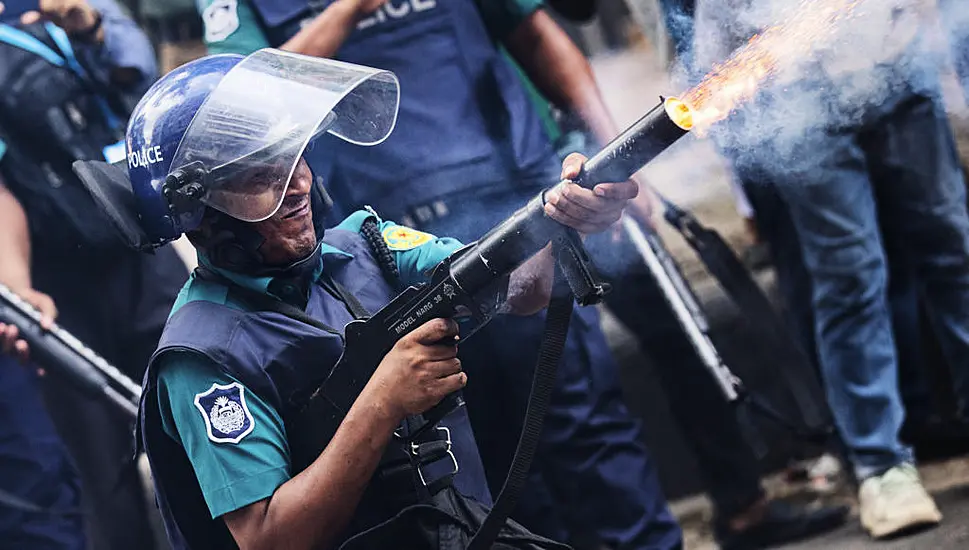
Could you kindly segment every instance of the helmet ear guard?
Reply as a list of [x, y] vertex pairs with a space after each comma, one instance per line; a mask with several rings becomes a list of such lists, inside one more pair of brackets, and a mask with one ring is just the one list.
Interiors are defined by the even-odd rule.
[[123, 244], [129, 248], [139, 251], [150, 251], [160, 244], [152, 241], [140, 223], [140, 216], [129, 178], [127, 168], [123, 163], [111, 164], [101, 161], [88, 161], [78, 160], [71, 165], [73, 170], [100, 210], [111, 224]]

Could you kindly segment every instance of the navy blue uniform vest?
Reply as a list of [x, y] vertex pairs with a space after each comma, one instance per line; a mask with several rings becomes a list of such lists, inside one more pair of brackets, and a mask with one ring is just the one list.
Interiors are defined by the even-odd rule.
[[[0, 136], [8, 146], [0, 167], [4, 180], [27, 212], [32, 241], [46, 253], [90, 256], [92, 252], [123, 250], [123, 243], [115, 235], [111, 225], [72, 171], [71, 164], [76, 159], [103, 160], [103, 147], [121, 140], [123, 128], [111, 128], [98, 102], [109, 97], [105, 90], [95, 89], [96, 84], [80, 77], [67, 66], [58, 67], [36, 54], [0, 41]], [[42, 25], [34, 24], [22, 29], [57, 52], [57, 47]], [[119, 100], [113, 105], [119, 113], [122, 107]]]
[[[169, 536], [176, 548], [219, 549], [236, 547], [222, 519], [212, 520], [190, 463], [182, 447], [164, 433], [159, 416], [156, 382], [159, 360], [170, 352], [187, 350], [204, 355], [280, 412], [290, 438], [299, 437], [289, 431], [297, 416], [292, 398], [321, 381], [337, 362], [343, 350], [343, 338], [274, 312], [246, 312], [208, 301], [193, 301], [182, 306], [169, 320], [146, 374], [140, 414], [141, 441], [151, 464], [159, 504]], [[341, 230], [330, 230], [323, 241], [355, 256], [328, 255], [325, 259], [325, 272], [352, 293], [366, 309], [374, 313], [393, 298], [395, 292], [385, 280], [365, 241], [357, 234]], [[466, 411], [462, 408], [444, 419], [440, 425], [449, 427], [453, 450], [459, 470], [453, 481], [454, 488], [462, 494], [490, 506], [491, 498]], [[393, 489], [382, 487], [379, 471], [368, 488], [345, 535], [349, 537], [388, 519], [401, 510], [394, 500]], [[353, 319], [343, 303], [329, 294], [320, 283], [312, 284], [306, 313], [328, 326], [341, 329]], [[450, 471], [449, 464], [442, 463], [424, 473], [430, 477]], [[392, 442], [384, 458], [400, 451], [399, 444]], [[219, 284], [203, 280], [195, 284]]]
[[[368, 203], [389, 217], [399, 216], [403, 207], [418, 205], [454, 194], [477, 190], [508, 193], [526, 186], [531, 194], [559, 173], [558, 162], [548, 136], [520, 81], [487, 31], [474, 0], [391, 0], [359, 25], [336, 54], [337, 59], [393, 71], [399, 78], [401, 89], [399, 116], [394, 132], [383, 144], [365, 149], [328, 136], [309, 156], [324, 155], [332, 173], [327, 184], [336, 201], [348, 212]], [[277, 47], [300, 30], [300, 26], [329, 4], [327, 0], [312, 2], [305, 0], [250, 0], [262, 22], [270, 43]]]

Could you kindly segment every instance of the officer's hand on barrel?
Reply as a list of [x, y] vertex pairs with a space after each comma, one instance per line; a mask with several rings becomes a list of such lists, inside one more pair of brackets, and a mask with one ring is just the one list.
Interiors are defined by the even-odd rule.
[[65, 30], [70, 35], [84, 35], [95, 29], [99, 22], [100, 15], [98, 11], [84, 0], [40, 0], [36, 11], [29, 11], [21, 16], [21, 22], [26, 25], [42, 20], [49, 21]]
[[631, 181], [612, 183], [600, 183], [590, 190], [571, 182], [578, 176], [586, 157], [578, 153], [572, 153], [564, 160], [561, 176], [564, 181], [546, 193], [545, 211], [548, 216], [583, 233], [590, 234], [604, 231], [619, 220], [627, 203], [638, 195], [638, 185]]
[[467, 378], [457, 357], [457, 341], [459, 329], [455, 321], [447, 319], [432, 319], [402, 338], [384, 358], [370, 382], [380, 401], [390, 408], [392, 412], [402, 418], [408, 415], [420, 414], [440, 402], [445, 396], [464, 387]]
[[[48, 330], [52, 325], [57, 315], [56, 307], [53, 300], [50, 296], [32, 289], [16, 289], [13, 291], [25, 301], [35, 307], [41, 313], [41, 327]], [[0, 323], [0, 350], [5, 354], [13, 354], [23, 362], [27, 362], [29, 358], [29, 348], [27, 342], [19, 338], [19, 331], [16, 326]], [[43, 374], [43, 370], [39, 370], [39, 374]]]

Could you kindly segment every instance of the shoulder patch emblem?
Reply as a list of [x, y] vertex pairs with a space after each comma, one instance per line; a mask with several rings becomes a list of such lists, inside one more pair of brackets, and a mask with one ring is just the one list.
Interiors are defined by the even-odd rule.
[[239, 28], [239, 21], [237, 0], [215, 0], [202, 12], [202, 19], [204, 24], [205, 34], [205, 40], [208, 42], [220, 42], [227, 38]]
[[409, 250], [433, 240], [434, 236], [430, 234], [412, 229], [404, 226], [393, 225], [386, 228], [382, 231], [382, 235], [386, 243], [391, 250], [396, 250], [400, 251]]
[[225, 386], [214, 384], [209, 390], [195, 395], [194, 404], [200, 412], [206, 425], [207, 434], [210, 440], [217, 443], [238, 443], [254, 429], [254, 420], [247, 406], [245, 399], [245, 388], [237, 382]]

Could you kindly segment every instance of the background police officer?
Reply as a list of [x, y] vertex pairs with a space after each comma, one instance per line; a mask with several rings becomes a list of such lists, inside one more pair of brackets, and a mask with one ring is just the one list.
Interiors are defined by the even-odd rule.
[[[478, 522], [491, 499], [465, 409], [459, 408], [421, 439], [400, 441], [393, 434], [413, 438], [414, 417], [466, 383], [456, 349], [458, 325], [453, 320], [433, 319], [404, 336], [381, 361], [361, 392], [338, 386], [324, 390], [328, 399], [351, 403], [317, 450], [300, 463], [300, 441], [317, 435], [300, 429], [301, 397], [322, 380], [342, 377], [335, 363], [355, 345], [374, 346], [375, 342], [344, 339], [341, 328], [364, 310], [375, 312], [396, 294], [397, 281], [408, 285], [426, 278], [427, 269], [462, 243], [381, 221], [369, 210], [358, 211], [321, 237], [313, 219], [326, 208], [313, 197], [314, 176], [302, 156], [306, 143], [324, 128], [337, 138], [360, 145], [381, 143], [394, 127], [397, 110], [396, 81], [380, 71], [266, 49], [249, 56], [210, 56], [176, 69], [151, 88], [134, 112], [127, 139], [129, 152], [160, 149], [157, 163], [128, 163], [128, 171], [100, 169], [95, 173], [129, 180], [145, 240], [158, 246], [186, 232], [199, 254], [200, 267], [184, 287], [146, 375], [140, 427], [167, 525], [176, 547], [292, 547], [334, 547], [348, 537], [368, 532], [372, 538], [358, 547], [387, 548], [402, 544], [422, 548], [464, 548], [470, 533], [462, 523], [448, 523], [448, 515]], [[597, 185], [595, 192], [570, 184], [546, 192], [545, 214], [583, 232], [598, 232], [615, 222], [638, 187], [627, 182]], [[507, 302], [510, 313], [528, 315], [544, 307], [550, 297], [552, 257], [548, 246], [511, 273]], [[562, 548], [508, 524], [501, 548]], [[432, 504], [448, 514], [400, 511], [415, 497], [424, 502], [433, 495]], [[572, 158], [562, 177], [576, 177], [582, 158]], [[364, 367], [342, 362], [339, 369]]]
[[[545, 71], [565, 80], [557, 89], [564, 101], [602, 124], [603, 133], [613, 131], [602, 104], [585, 59], [542, 10], [540, 0], [510, 0], [495, 2], [421, 0], [308, 2], [304, 0], [223, 2], [201, 2], [209, 51], [246, 53], [266, 45], [393, 70], [402, 82], [400, 126], [386, 142], [362, 152], [337, 142], [307, 157], [319, 173], [329, 174], [328, 191], [345, 213], [368, 203], [389, 217], [434, 234], [448, 234], [467, 241], [506, 216], [548, 182], [557, 179], [559, 161], [540, 120], [512, 68], [500, 55], [498, 39], [529, 70]], [[590, 307], [576, 314], [537, 461], [539, 471], [514, 516], [532, 529], [554, 537], [589, 535], [605, 543], [629, 547], [666, 547], [679, 544], [680, 532], [669, 512], [639, 432], [639, 428], [620, 399], [617, 370], [600, 328], [598, 313]], [[542, 332], [543, 317], [497, 319], [462, 349], [462, 361], [475, 382], [467, 390], [468, 408], [479, 422], [475, 428], [493, 490], [499, 488], [511, 459], [537, 353], [534, 343]], [[537, 503], [531, 497], [551, 492], [553, 498]], [[549, 500], [562, 503], [563, 510], [547, 510]], [[499, 391], [506, 400], [492, 398]]]
[[[59, 323], [134, 379], [139, 379], [186, 272], [184, 265], [169, 246], [148, 257], [130, 250], [113, 232], [109, 219], [100, 214], [70, 168], [75, 159], [123, 160], [122, 136], [128, 112], [156, 75], [154, 53], [141, 31], [109, 0], [43, 0], [39, 2], [7, 2], [8, 16], [22, 16], [27, 25], [10, 18], [0, 29], [0, 132], [3, 141], [0, 171], [7, 211], [21, 214], [0, 216], [4, 283], [46, 308], [49, 297], [56, 305]], [[108, 549], [152, 548], [152, 538], [144, 495], [136, 475], [121, 475], [123, 461], [130, 455], [130, 425], [109, 405], [79, 395], [51, 373], [43, 381], [48, 408], [80, 471], [85, 502], [91, 522], [94, 547]], [[44, 475], [60, 475], [53, 469]]]

